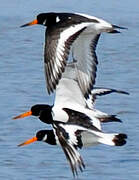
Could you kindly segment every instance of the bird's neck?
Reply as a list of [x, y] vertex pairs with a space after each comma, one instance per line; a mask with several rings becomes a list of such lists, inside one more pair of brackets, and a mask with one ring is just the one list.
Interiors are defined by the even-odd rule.
[[53, 123], [52, 110], [53, 109], [49, 109], [45, 111], [42, 111], [39, 118], [42, 122], [49, 124], [52, 124]]
[[57, 145], [55, 136], [53, 130], [50, 130], [47, 134], [47, 138], [46, 142], [51, 145]]

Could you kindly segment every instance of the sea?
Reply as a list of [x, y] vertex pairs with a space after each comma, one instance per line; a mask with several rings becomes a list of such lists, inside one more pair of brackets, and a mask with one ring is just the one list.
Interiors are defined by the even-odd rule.
[[139, 0], [124, 0], [120, 1], [110, 0], [69, 0], [37, 0], [16, 0], [12, 1], [8, 0], [0, 1], [0, 180], [70, 180], [74, 179], [68, 163], [61, 148], [57, 146], [52, 146], [42, 142], [38, 142], [22, 147], [18, 147], [17, 145], [34, 136], [38, 130], [51, 128], [34, 117], [28, 117], [24, 119], [16, 120], [12, 120], [13, 117], [30, 109], [32, 105], [39, 104], [53, 104], [54, 100], [54, 93], [50, 97], [46, 91], [46, 86], [44, 74], [43, 59], [44, 40], [45, 32], [45, 27], [38, 25], [24, 28], [20, 28], [20, 26], [35, 19], [38, 14], [44, 12], [78, 12], [87, 14], [101, 18], [111, 23], [128, 28], [127, 30], [123, 30], [118, 34], [110, 34], [104, 33], [102, 34], [97, 47], [97, 54], [99, 63], [97, 72], [96, 85], [97, 86], [119, 89], [129, 92], [129, 95], [117, 94], [112, 94], [100, 97], [96, 101], [95, 108], [110, 114], [116, 114], [122, 121], [122, 123], [107, 123], [102, 125], [103, 132], [111, 133], [126, 133], [128, 137], [126, 145], [119, 147], [112, 147], [105, 145], [100, 145], [81, 149], [80, 153], [85, 163], [86, 167], [84, 171], [79, 173], [76, 179], [83, 180], [139, 180], [139, 85]]

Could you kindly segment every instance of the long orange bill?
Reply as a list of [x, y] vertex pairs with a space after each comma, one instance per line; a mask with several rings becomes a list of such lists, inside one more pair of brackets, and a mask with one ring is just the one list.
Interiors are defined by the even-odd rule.
[[28, 111], [15, 117], [13, 117], [14, 121], [16, 119], [23, 118], [29, 116], [33, 115], [32, 114], [32, 111]]
[[28, 23], [21, 26], [19, 27], [24, 27], [33, 25], [38, 24], [38, 20], [36, 19], [34, 20], [33, 21]]
[[37, 137], [36, 136], [32, 138], [18, 145], [19, 147], [22, 146], [27, 145], [36, 141], [37, 141]]

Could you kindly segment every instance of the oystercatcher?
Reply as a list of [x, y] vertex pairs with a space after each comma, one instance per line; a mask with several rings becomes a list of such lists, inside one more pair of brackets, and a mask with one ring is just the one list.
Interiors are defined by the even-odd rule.
[[76, 138], [72, 138], [74, 139], [70, 142], [70, 139], [68, 139], [68, 133], [61, 127], [57, 125], [54, 129], [55, 130], [42, 130], [37, 132], [36, 136], [30, 139], [23, 143], [18, 145], [19, 146], [27, 145], [28, 144], [33, 143], [35, 141], [42, 141], [52, 145], [60, 145], [62, 148], [63, 152], [64, 152], [67, 159], [70, 165], [73, 175], [74, 176], [78, 175], [77, 169], [79, 168], [82, 172], [85, 167], [85, 165], [83, 160], [80, 154], [77, 150], [78, 145], [77, 142], [71, 142], [75, 139], [76, 141]]
[[71, 46], [73, 53], [73, 57], [77, 62], [78, 80], [80, 84], [84, 83], [84, 89], [82, 89], [83, 93], [87, 97], [90, 92], [92, 85], [90, 86], [94, 80], [92, 77], [92, 74], [95, 70], [97, 62], [97, 57], [95, 51], [98, 40], [102, 32], [115, 33], [120, 32], [115, 29], [117, 28], [122, 29], [126, 29], [126, 28], [113, 25], [101, 19], [96, 17], [78, 13], [57, 13], [51, 12], [49, 13], [43, 13], [39, 14], [35, 20], [29, 23], [25, 24], [20, 27], [23, 27], [38, 24], [42, 25], [47, 26], [45, 37], [44, 63], [45, 71], [46, 83], [47, 89], [49, 94], [55, 90], [60, 78], [61, 78], [63, 72], [64, 72], [67, 61], [70, 52]]
[[43, 121], [43, 117], [45, 119], [52, 119], [51, 117], [53, 113], [53, 119], [56, 120], [66, 122], [67, 120], [67, 113], [66, 115], [64, 110], [63, 112], [63, 108], [68, 108], [81, 112], [83, 112], [89, 116], [90, 114], [90, 118], [95, 120], [94, 121], [94, 125], [96, 125], [99, 129], [100, 127], [100, 123], [98, 122], [111, 122], [115, 121], [117, 122], [121, 122], [121, 120], [114, 115], [109, 115], [94, 108], [94, 103], [97, 96], [99, 96], [115, 92], [118, 93], [128, 94], [127, 92], [119, 90], [107, 88], [95, 88], [91, 91], [91, 95], [88, 96], [90, 97], [86, 99], [83, 95], [77, 79], [75, 65], [74, 63], [69, 63], [66, 68], [62, 78], [59, 83], [57, 87], [55, 101], [53, 106], [46, 104], [39, 104], [32, 106], [31, 110], [18, 116], [14, 117], [14, 119], [25, 117], [30, 115], [39, 116], [41, 115], [40, 119]]
[[78, 151], [77, 152], [77, 148], [81, 148], [84, 146], [90, 146], [95, 144], [95, 145], [100, 143], [109, 145], [114, 146], [121, 146], [125, 144], [126, 142], [127, 135], [125, 134], [119, 133], [121, 134], [115, 133], [104, 133], [100, 130], [94, 126], [93, 126], [90, 118], [84, 114], [67, 108], [62, 109], [67, 113], [69, 118], [67, 123], [64, 123], [59, 121], [55, 121], [51, 120], [51, 124], [53, 125], [53, 130], [42, 130], [38, 132], [37, 132], [36, 136], [30, 139], [19, 145], [20, 146], [26, 145], [31, 143], [35, 141], [43, 141], [49, 144], [54, 145], [58, 145], [60, 144], [66, 156], [66, 157], [70, 164], [70, 166], [74, 176], [77, 175], [77, 170], [78, 166], [81, 171], [85, 168], [85, 166], [83, 161]]
[[[56, 119], [61, 119], [60, 113], [62, 108], [65, 107], [81, 112], [85, 113], [86, 114], [91, 118], [95, 117], [95, 118], [99, 119], [100, 122], [111, 122], [115, 121], [120, 122], [122, 121], [114, 115], [109, 115], [94, 108], [94, 104], [96, 97], [107, 94], [116, 92], [114, 93], [130, 94], [126, 92], [119, 90], [107, 88], [102, 88], [98, 87], [94, 88], [91, 90], [91, 94], [87, 97], [86, 97], [81, 89], [85, 88], [84, 87], [84, 85], [79, 83], [78, 78], [77, 72], [75, 67], [76, 65], [76, 63], [71, 63], [66, 66], [65, 71], [63, 74], [62, 78], [59, 83], [56, 90], [56, 94], [55, 101], [53, 109], [54, 110], [54, 114], [59, 114], [59, 118]], [[93, 77], [95, 83], [96, 72], [94, 72]], [[94, 87], [94, 84], [91, 85]], [[98, 126], [97, 126], [98, 128], [100, 127]]]
[[[72, 128], [72, 126], [78, 128], [75, 126], [80, 126], [78, 127], [81, 131], [82, 128], [87, 128], [82, 130], [84, 131], [87, 132], [85, 133], [84, 132], [82, 137], [83, 139], [83, 144], [84, 146], [88, 146], [88, 143], [91, 146], [95, 144], [104, 143], [102, 144], [115, 145], [117, 146], [121, 144], [116, 143], [118, 142], [110, 141], [106, 140], [106, 143], [103, 139], [103, 137], [107, 139], [108, 138], [113, 137], [119, 134], [113, 133], [115, 134], [108, 134], [108, 136], [95, 126], [94, 127], [92, 119], [85, 114], [68, 108], [63, 108], [63, 112], [64, 110], [68, 117], [68, 118], [67, 122], [57, 121], [53, 120], [52, 114], [50, 108], [50, 106], [38, 105], [36, 105], [32, 107], [31, 114], [35, 116], [38, 116], [41, 121], [48, 124], [52, 124], [54, 128], [58, 126], [58, 127], [62, 126], [61, 127], [68, 130], [66, 130], [70, 135], [70, 128], [72, 132], [73, 130], [74, 132], [74, 128]], [[86, 133], [88, 137], [88, 133], [90, 133], [91, 139], [89, 139], [90, 143], [89, 143], [88, 142], [88, 138], [86, 138]], [[22, 118], [26, 115], [24, 114], [21, 115], [16, 117], [15, 119], [18, 118]], [[42, 107], [43, 111], [39, 111]], [[74, 133], [71, 132], [71, 134], [74, 134]], [[99, 135], [96, 134], [98, 133]], [[45, 111], [44, 109], [45, 107]], [[80, 132], [82, 133], [82, 131]], [[38, 113], [40, 114], [37, 114]], [[75, 134], [76, 135], [76, 132]], [[95, 138], [92, 138], [93, 137]]]

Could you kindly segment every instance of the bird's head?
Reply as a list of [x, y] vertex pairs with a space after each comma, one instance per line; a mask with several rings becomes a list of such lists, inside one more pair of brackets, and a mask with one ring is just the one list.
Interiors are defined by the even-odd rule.
[[38, 14], [35, 20], [32, 21], [21, 26], [19, 27], [24, 27], [33, 25], [38, 24], [46, 26], [49, 24], [51, 24], [51, 22], [54, 22], [56, 17], [55, 13], [40, 13], [42, 14]]
[[29, 116], [35, 116], [39, 117], [40, 120], [45, 123], [52, 123], [53, 118], [52, 117], [52, 108], [53, 106], [42, 104], [37, 104], [33, 106], [32, 106], [30, 110], [17, 116], [16, 116], [13, 118], [14, 120], [22, 118]]
[[51, 131], [49, 130], [41, 130], [37, 132], [36, 135], [37, 136], [35, 136], [20, 144], [17, 146], [22, 146], [30, 144], [36, 141], [42, 141], [47, 142], [47, 135], [48, 131]]
[[26, 141], [18, 145], [19, 147], [22, 146], [30, 144], [36, 141], [42, 141], [49, 144], [54, 145], [56, 145], [56, 141], [55, 136], [53, 130], [41, 130], [39, 131], [38, 131], [34, 137], [29, 139]]

